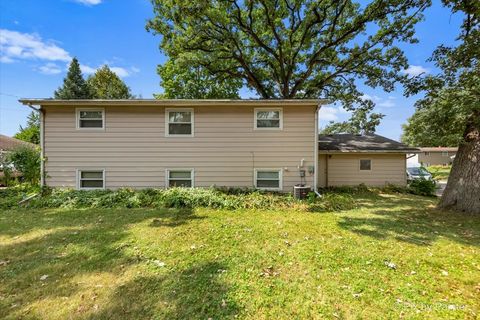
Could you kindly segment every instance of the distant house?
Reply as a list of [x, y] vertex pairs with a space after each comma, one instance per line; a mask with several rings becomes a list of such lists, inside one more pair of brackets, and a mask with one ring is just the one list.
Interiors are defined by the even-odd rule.
[[438, 165], [442, 165], [444, 166], [452, 164], [455, 156], [458, 150], [458, 147], [424, 147], [420, 148], [420, 152], [418, 156], [418, 160], [421, 164], [425, 166]]
[[379, 135], [374, 134], [366, 135], [342, 134], [335, 134], [333, 135], [320, 135], [319, 140], [319, 187], [365, 184], [369, 186], [382, 186], [387, 184], [406, 185], [406, 158], [407, 154], [415, 153], [419, 150]]
[[23, 146], [36, 147], [37, 145], [14, 138], [4, 135], [0, 134], [0, 153], [3, 154], [11, 151], [19, 147]]
[[40, 113], [42, 157], [42, 170], [47, 173], [42, 183], [52, 187], [59, 187], [83, 189], [113, 189], [123, 187], [137, 188], [202, 187], [216, 186], [253, 188], [291, 193], [295, 184], [305, 184], [314, 188], [337, 185], [353, 185], [363, 183], [369, 185], [406, 184], [406, 154], [417, 150], [377, 135], [366, 136], [338, 135], [323, 137], [318, 135], [318, 124], [319, 110], [326, 101], [318, 100], [157, 100], [149, 99], [127, 100], [75, 100], [25, 99], [20, 101], [30, 106], [39, 106]]

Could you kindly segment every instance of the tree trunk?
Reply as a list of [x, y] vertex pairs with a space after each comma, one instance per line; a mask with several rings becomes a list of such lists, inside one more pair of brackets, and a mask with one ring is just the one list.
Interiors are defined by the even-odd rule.
[[463, 136], [463, 140], [459, 147], [458, 151], [455, 157], [446, 188], [441, 198], [439, 205], [440, 208], [452, 209], [458, 211], [480, 214], [480, 110], [475, 110], [469, 120]]

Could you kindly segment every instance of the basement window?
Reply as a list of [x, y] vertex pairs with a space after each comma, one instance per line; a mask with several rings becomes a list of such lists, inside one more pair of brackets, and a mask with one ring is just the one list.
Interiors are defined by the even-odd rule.
[[194, 170], [192, 169], [181, 169], [177, 170], [167, 170], [167, 187], [184, 187], [188, 188], [193, 187], [194, 183], [193, 184]]
[[277, 190], [277, 191], [282, 189], [282, 169], [255, 169], [255, 188], [259, 189], [272, 190]]
[[105, 189], [105, 170], [78, 170], [77, 177], [78, 175], [78, 189], [86, 190], [93, 189]]
[[104, 109], [76, 109], [77, 121], [77, 129], [104, 129]]
[[361, 159], [360, 162], [360, 170], [363, 171], [370, 171], [371, 169], [371, 160], [369, 159]]

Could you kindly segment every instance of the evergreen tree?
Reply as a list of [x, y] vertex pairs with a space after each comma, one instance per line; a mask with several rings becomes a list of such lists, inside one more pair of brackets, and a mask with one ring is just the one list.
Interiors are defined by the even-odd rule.
[[74, 57], [71, 62], [69, 68], [67, 75], [64, 79], [63, 86], [57, 89], [54, 93], [54, 99], [92, 99], [93, 97], [91, 91], [83, 77], [78, 60]]
[[87, 80], [87, 83], [90, 88], [94, 99], [131, 99], [135, 97], [130, 93], [130, 88], [106, 65], [104, 65], [96, 71], [94, 75], [90, 76]]

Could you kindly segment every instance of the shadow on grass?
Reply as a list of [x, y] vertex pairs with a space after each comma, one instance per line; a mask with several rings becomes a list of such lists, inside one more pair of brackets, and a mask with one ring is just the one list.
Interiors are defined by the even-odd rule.
[[204, 217], [196, 216], [191, 209], [184, 209], [174, 210], [170, 209], [160, 217], [152, 220], [150, 224], [151, 227], [176, 227], [187, 223], [193, 220], [197, 220], [204, 219]]
[[435, 209], [436, 199], [423, 197], [396, 198], [390, 195], [377, 195], [373, 197], [366, 197], [360, 200], [362, 208], [370, 209], [369, 216], [358, 217], [353, 214], [344, 216], [338, 224], [341, 228], [349, 230], [358, 234], [382, 240], [392, 239], [423, 246], [428, 246], [441, 237], [463, 244], [480, 246], [480, 217], [449, 211], [443, 211]]
[[219, 270], [224, 270], [225, 266], [215, 262], [207, 262], [180, 272], [171, 271], [165, 275], [139, 277], [121, 286], [110, 300], [109, 304], [99, 313], [92, 314], [90, 319], [173, 319], [221, 319], [232, 318], [238, 311], [238, 305], [228, 299], [228, 286], [221, 280], [222, 274]]
[[[142, 258], [130, 253], [124, 249], [129, 233], [128, 229], [130, 225], [152, 221], [169, 221], [164, 226], [173, 227], [200, 218], [191, 210], [157, 209], [123, 209], [113, 210], [92, 209], [88, 210], [18, 210], [0, 213], [0, 235], [8, 237], [8, 242], [0, 243], [0, 260], [4, 261], [0, 267], [0, 318], [28, 316], [18, 309], [25, 309], [30, 305], [47, 298], [74, 296], [79, 289], [71, 280], [79, 276], [105, 272], [122, 273], [122, 267], [138, 263]], [[48, 281], [39, 280], [42, 275], [48, 275]]]

